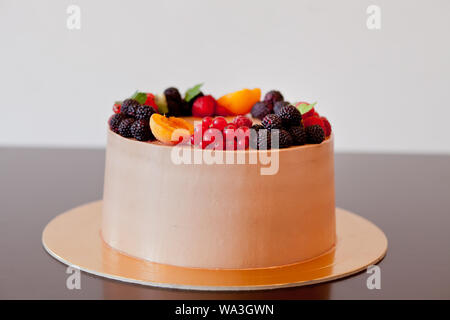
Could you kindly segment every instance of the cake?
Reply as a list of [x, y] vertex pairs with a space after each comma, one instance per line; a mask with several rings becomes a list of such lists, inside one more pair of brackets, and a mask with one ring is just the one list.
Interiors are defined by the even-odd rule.
[[289, 104], [278, 91], [269, 91], [260, 102], [260, 89], [244, 89], [216, 99], [201, 92], [199, 85], [187, 91], [183, 99], [176, 88], [169, 88], [161, 96], [138, 92], [131, 97], [114, 105], [114, 114], [109, 121], [107, 140], [101, 235], [106, 244], [124, 254], [143, 260], [182, 267], [213, 269], [248, 269], [278, 267], [314, 259], [332, 250], [336, 244], [335, 221], [334, 167], [333, 135], [328, 120], [317, 113], [315, 105], [304, 102]]

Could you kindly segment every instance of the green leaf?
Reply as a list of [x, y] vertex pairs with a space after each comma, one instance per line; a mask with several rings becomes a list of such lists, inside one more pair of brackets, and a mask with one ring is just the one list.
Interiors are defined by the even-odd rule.
[[298, 110], [299, 110], [302, 115], [310, 111], [317, 103], [318, 102], [315, 102], [311, 104], [303, 103], [301, 103], [297, 105], [296, 106]]
[[137, 100], [140, 104], [144, 104], [147, 99], [147, 94], [143, 92], [136, 91], [131, 97], [133, 99]]
[[200, 93], [201, 90], [200, 90], [203, 85], [203, 83], [200, 83], [191, 88], [186, 91], [184, 100], [187, 102], [188, 102], [191, 100]]

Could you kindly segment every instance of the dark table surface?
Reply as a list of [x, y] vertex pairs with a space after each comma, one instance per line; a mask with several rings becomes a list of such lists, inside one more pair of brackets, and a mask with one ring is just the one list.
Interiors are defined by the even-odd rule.
[[366, 217], [380, 227], [387, 235], [389, 242], [388, 254], [379, 265], [381, 269], [381, 290], [368, 290], [366, 283], [370, 274], [365, 272], [333, 282], [304, 287], [251, 292], [206, 292], [163, 289], [134, 285], [106, 279], [82, 273], [80, 290], [69, 290], [66, 286], [66, 266], [55, 260], [46, 253], [41, 244], [41, 233], [46, 224], [55, 216], [78, 205], [101, 198], [104, 166], [104, 150], [81, 149], [0, 148], [0, 298], [5, 299], [339, 299], [450, 299], [450, 156], [358, 154], [336, 154], [336, 197], [337, 205]]

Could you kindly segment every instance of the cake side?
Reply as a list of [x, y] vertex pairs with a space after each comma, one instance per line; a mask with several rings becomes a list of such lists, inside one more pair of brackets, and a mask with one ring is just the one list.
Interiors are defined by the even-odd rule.
[[[186, 267], [237, 269], [279, 266], [311, 259], [331, 249], [335, 242], [335, 215], [333, 135], [319, 144], [267, 151], [279, 153], [279, 171], [273, 175], [260, 175], [262, 164], [199, 164], [176, 164], [171, 161], [172, 147], [126, 139], [108, 130], [101, 234], [105, 242], [112, 247], [128, 255], [155, 262]], [[256, 150], [246, 150], [245, 154], [261, 152]]]

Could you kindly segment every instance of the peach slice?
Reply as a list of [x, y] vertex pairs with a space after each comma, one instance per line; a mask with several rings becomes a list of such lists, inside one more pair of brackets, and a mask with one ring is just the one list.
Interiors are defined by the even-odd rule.
[[249, 113], [252, 107], [256, 102], [260, 101], [261, 91], [258, 87], [254, 89], [244, 89], [227, 94], [223, 96], [217, 100], [218, 106], [227, 110], [231, 113], [235, 115], [241, 115]]
[[177, 143], [183, 140], [188, 141], [194, 130], [193, 125], [181, 118], [173, 117], [168, 118], [162, 115], [156, 113], [151, 116], [150, 121], [150, 127], [152, 132], [156, 139], [163, 143], [172, 145]]

